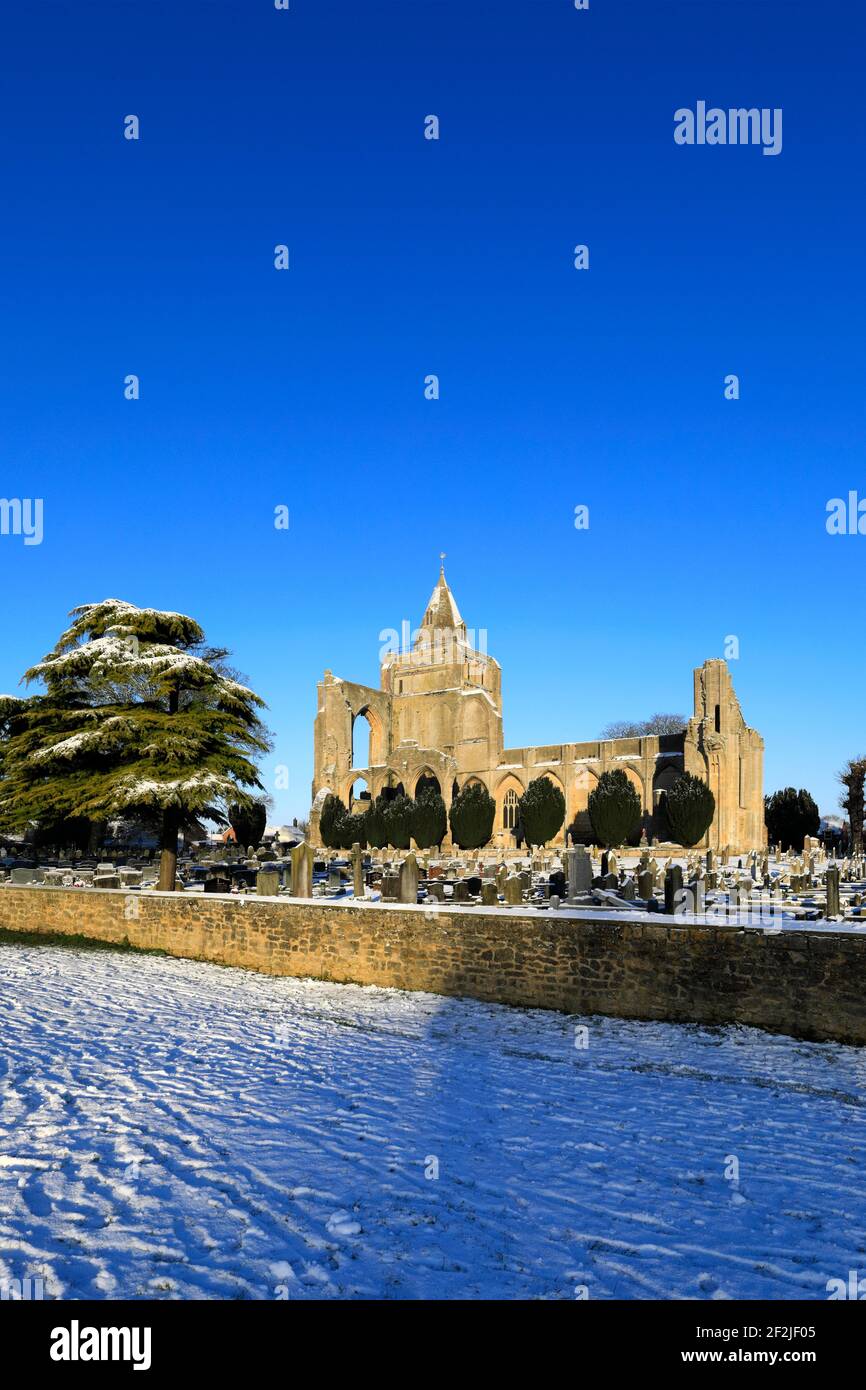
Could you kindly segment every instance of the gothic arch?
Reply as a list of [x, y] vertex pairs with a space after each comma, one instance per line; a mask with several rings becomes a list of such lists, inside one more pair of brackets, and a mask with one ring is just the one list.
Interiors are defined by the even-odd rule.
[[509, 843], [513, 843], [510, 838], [516, 825], [516, 818], [510, 814], [511, 793], [517, 801], [521, 798], [526, 789], [522, 781], [511, 771], [502, 776], [496, 786], [494, 797], [496, 805], [496, 813], [494, 823], [494, 832], [503, 831], [509, 838]]
[[642, 772], [638, 767], [630, 763], [618, 764], [624, 772], [639, 795], [642, 809], [646, 809], [647, 805], [646, 791], [644, 779]]
[[420, 793], [426, 789], [431, 789], [441, 795], [442, 793], [442, 786], [439, 778], [429, 766], [425, 766], [419, 773], [414, 783], [414, 787], [413, 796], [417, 799]]
[[[370, 768], [379, 764], [384, 760], [384, 724], [380, 713], [371, 701], [361, 701], [358, 708], [353, 708], [352, 702], [347, 702], [350, 718], [350, 760], [353, 767]], [[368, 724], [369, 732], [368, 750], [364, 752], [364, 760], [359, 759], [360, 750], [357, 744], [356, 728], [357, 722], [362, 719]]]

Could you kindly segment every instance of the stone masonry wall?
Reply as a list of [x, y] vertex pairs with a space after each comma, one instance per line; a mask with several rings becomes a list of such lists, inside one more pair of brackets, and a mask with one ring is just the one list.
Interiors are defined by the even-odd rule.
[[611, 921], [515, 910], [452, 909], [254, 897], [149, 893], [133, 896], [122, 891], [33, 887], [0, 887], [0, 928], [15, 931], [70, 934], [164, 950], [173, 955], [254, 969], [269, 974], [394, 987], [574, 1013], [719, 1024], [735, 1022], [806, 1038], [866, 1044], [866, 938], [848, 931], [793, 929], [776, 933], [676, 924], [658, 918]]

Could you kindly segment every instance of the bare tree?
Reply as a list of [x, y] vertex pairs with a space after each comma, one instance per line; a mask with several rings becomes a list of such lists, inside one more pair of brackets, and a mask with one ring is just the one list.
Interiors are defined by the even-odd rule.
[[683, 732], [688, 722], [686, 716], [678, 713], [655, 713], [648, 719], [640, 722], [624, 720], [612, 722], [601, 731], [599, 737], [604, 740], [653, 735], [669, 735]]

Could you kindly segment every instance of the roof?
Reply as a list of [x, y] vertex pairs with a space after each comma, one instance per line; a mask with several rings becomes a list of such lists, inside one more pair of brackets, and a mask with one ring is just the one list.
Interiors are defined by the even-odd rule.
[[421, 624], [422, 628], [447, 629], [456, 629], [465, 634], [465, 625], [453, 595], [447, 583], [442, 565], [439, 578], [428, 603]]

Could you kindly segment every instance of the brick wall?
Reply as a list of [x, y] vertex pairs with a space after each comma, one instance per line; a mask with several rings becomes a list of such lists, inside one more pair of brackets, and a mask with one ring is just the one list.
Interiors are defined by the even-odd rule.
[[165, 950], [170, 954], [254, 969], [271, 974], [380, 985], [586, 1014], [710, 1023], [738, 1022], [807, 1038], [866, 1044], [866, 938], [853, 933], [791, 929], [774, 934], [669, 923], [658, 918], [609, 922], [518, 910], [447, 909], [240, 897], [6, 886], [0, 889], [0, 929], [71, 934]]

